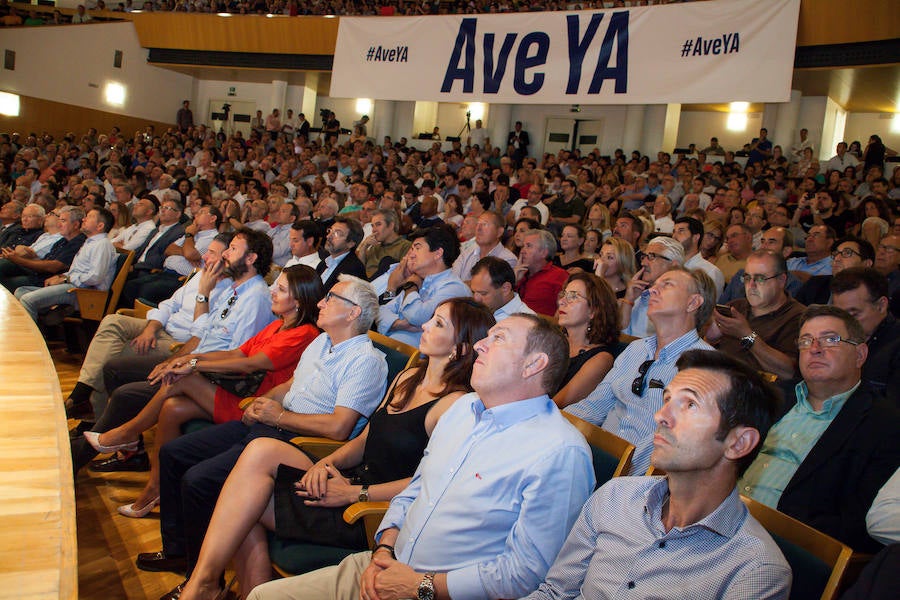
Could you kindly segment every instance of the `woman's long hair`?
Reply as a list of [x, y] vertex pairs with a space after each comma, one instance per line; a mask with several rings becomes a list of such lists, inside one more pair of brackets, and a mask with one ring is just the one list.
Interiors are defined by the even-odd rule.
[[[456, 334], [454, 348], [451, 359], [446, 366], [441, 378], [444, 385], [439, 393], [439, 397], [458, 391], [468, 392], [472, 389], [470, 383], [472, 370], [476, 357], [474, 344], [487, 336], [487, 332], [495, 323], [493, 315], [485, 306], [469, 298], [460, 297], [446, 300], [438, 306], [448, 305], [450, 309], [450, 318]], [[397, 385], [389, 407], [395, 410], [401, 410], [409, 403], [418, 387], [423, 381], [428, 366], [428, 357], [423, 357], [411, 375]]]

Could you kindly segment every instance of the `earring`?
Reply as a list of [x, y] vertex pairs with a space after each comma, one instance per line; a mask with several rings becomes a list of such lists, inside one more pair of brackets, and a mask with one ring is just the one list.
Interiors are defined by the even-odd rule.
[[456, 359], [457, 355], [457, 353], [455, 349], [450, 353], [449, 358], [449, 360], [452, 361]]

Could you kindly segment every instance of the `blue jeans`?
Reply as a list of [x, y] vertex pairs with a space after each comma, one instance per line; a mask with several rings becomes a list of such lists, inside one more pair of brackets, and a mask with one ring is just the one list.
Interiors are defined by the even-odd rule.
[[15, 291], [15, 296], [30, 315], [36, 321], [39, 313], [55, 305], [68, 304], [77, 307], [77, 301], [74, 293], [68, 291], [76, 286], [69, 283], [65, 283], [45, 287], [27, 286], [20, 287]]

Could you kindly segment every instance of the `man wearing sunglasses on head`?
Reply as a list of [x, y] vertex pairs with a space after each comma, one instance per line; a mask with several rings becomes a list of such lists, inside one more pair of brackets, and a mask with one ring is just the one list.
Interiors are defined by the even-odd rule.
[[655, 335], [632, 342], [616, 360], [612, 368], [597, 388], [583, 400], [564, 409], [627, 440], [636, 446], [630, 475], [643, 475], [649, 466], [656, 426], [654, 415], [663, 404], [663, 390], [677, 372], [676, 364], [681, 354], [690, 349], [712, 350], [711, 346], [700, 338], [698, 333], [708, 320], [715, 307], [715, 283], [701, 270], [688, 271], [680, 266], [661, 274], [648, 290], [647, 314], [655, 329]]
[[739, 482], [738, 491], [785, 513], [843, 542], [858, 552], [876, 553], [882, 546], [869, 536], [866, 529], [866, 514], [880, 488], [900, 465], [900, 412], [861, 378], [862, 367], [868, 356], [865, 334], [859, 322], [844, 310], [833, 306], [813, 305], [803, 313], [798, 341], [799, 366], [803, 379], [795, 388], [790, 409], [770, 430], [757, 457]]

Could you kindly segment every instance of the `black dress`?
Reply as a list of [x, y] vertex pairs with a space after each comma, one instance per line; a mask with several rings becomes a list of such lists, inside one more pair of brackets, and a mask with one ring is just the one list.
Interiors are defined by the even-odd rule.
[[606, 345], [601, 345], [594, 348], [580, 351], [576, 356], [570, 358], [568, 368], [562, 381], [559, 387], [561, 389], [573, 378], [584, 365], [589, 360], [601, 352], [608, 352], [612, 354], [612, 351]]
[[[428, 441], [428, 435], [425, 429], [425, 417], [438, 398], [411, 410], [390, 414], [387, 409], [388, 401], [372, 415], [361, 465], [341, 472], [356, 485], [372, 485], [411, 477], [418, 465]], [[352, 525], [343, 520], [344, 507], [327, 508], [306, 506], [303, 498], [295, 494], [294, 483], [301, 479], [306, 471], [281, 464], [278, 469], [274, 488], [275, 532], [279, 537], [311, 543], [363, 550], [369, 546], [362, 521]]]

